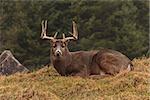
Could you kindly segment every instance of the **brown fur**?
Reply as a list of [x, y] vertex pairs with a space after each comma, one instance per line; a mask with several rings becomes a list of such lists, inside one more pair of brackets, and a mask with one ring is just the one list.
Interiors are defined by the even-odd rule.
[[103, 76], [108, 75], [114, 75], [122, 71], [127, 69], [128, 65], [131, 64], [131, 61], [124, 55], [118, 52], [113, 50], [105, 49], [102, 48], [98, 50], [92, 51], [85, 51], [69, 52], [69, 51], [66, 45], [65, 51], [63, 52], [63, 56], [60, 58], [55, 57], [55, 56], [52, 49], [51, 54], [51, 60], [54, 66], [54, 67], [57, 71], [57, 72], [63, 76], [81, 76], [83, 77], [93, 75], [99, 75]]

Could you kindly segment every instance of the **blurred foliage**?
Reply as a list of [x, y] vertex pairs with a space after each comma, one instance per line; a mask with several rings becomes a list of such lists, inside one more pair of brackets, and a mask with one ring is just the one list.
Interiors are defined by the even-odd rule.
[[57, 30], [60, 34], [59, 35], [60, 38], [63, 32], [67, 35], [69, 35], [68, 32], [71, 31], [72, 25], [72, 20], [75, 20], [78, 26], [79, 36], [79, 40], [75, 42], [71, 42], [69, 45], [69, 49], [72, 51], [81, 50], [87, 50], [98, 49], [99, 47], [103, 47], [112, 49], [117, 50], [121, 52], [131, 58], [142, 56], [148, 54], [149, 26], [149, 9], [148, 0], [134, 0], [126, 1], [112, 0], [108, 1], [102, 0], [96, 1], [74, 0], [73, 1], [69, 0], [51, 1], [45, 0], [41, 1], [41, 0], [14, 1], [8, 0], [1, 0], [1, 8], [0, 13], [1, 11], [0, 22], [1, 22], [0, 29], [0, 52], [6, 49], [10, 49], [13, 53], [19, 60], [24, 65], [31, 69], [34, 68], [38, 68], [38, 66], [49, 63], [50, 61], [49, 57], [50, 53], [50, 45], [48, 40], [40, 40], [41, 26], [41, 20], [48, 20], [48, 36], [53, 35]]

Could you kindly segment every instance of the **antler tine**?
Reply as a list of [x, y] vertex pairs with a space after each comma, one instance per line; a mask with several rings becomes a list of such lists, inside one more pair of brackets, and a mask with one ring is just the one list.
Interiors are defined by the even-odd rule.
[[73, 20], [73, 37], [74, 35], [75, 39], [78, 39], [78, 35], [77, 26], [75, 22]]
[[47, 20], [45, 20], [45, 32], [47, 28]]
[[65, 39], [65, 34], [63, 32], [63, 39]]
[[73, 35], [72, 32], [69, 32], [69, 34]]
[[43, 19], [41, 23], [42, 28], [41, 39], [43, 37], [44, 33], [44, 21]]
[[78, 38], [78, 33], [76, 24], [73, 20], [73, 33], [69, 32], [73, 37], [68, 37], [64, 39], [67, 40], [72, 40], [70, 39], [74, 40], [77, 40]]
[[[42, 20], [41, 25], [42, 25], [42, 29], [41, 38], [44, 39], [49, 39], [53, 41], [54, 41], [54, 38], [52, 37], [46, 36], [47, 23], [47, 19], [46, 21]], [[45, 21], [45, 25], [44, 27], [44, 23]]]
[[54, 38], [56, 38], [58, 33], [57, 31], [54, 36]]

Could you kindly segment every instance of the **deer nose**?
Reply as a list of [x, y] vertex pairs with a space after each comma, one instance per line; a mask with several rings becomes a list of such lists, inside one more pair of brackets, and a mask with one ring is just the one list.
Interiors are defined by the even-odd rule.
[[57, 56], [63, 55], [62, 54], [61, 50], [56, 50], [55, 53], [56, 57]]

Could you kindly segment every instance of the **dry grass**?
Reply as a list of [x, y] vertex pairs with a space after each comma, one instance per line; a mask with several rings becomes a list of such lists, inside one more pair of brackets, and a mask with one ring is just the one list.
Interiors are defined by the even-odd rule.
[[61, 99], [68, 100], [149, 100], [150, 92], [150, 67], [150, 57], [149, 59], [145, 58], [140, 58], [142, 59], [134, 59], [133, 62], [134, 67], [134, 71], [127, 73], [123, 73], [114, 77], [108, 77], [100, 79], [95, 79], [76, 77], [63, 77], [59, 75], [58, 74], [54, 69], [50, 67], [50, 68], [46, 67], [38, 71], [32, 73], [24, 74], [17, 74], [9, 76], [0, 76], [0, 100], [63, 100]]

